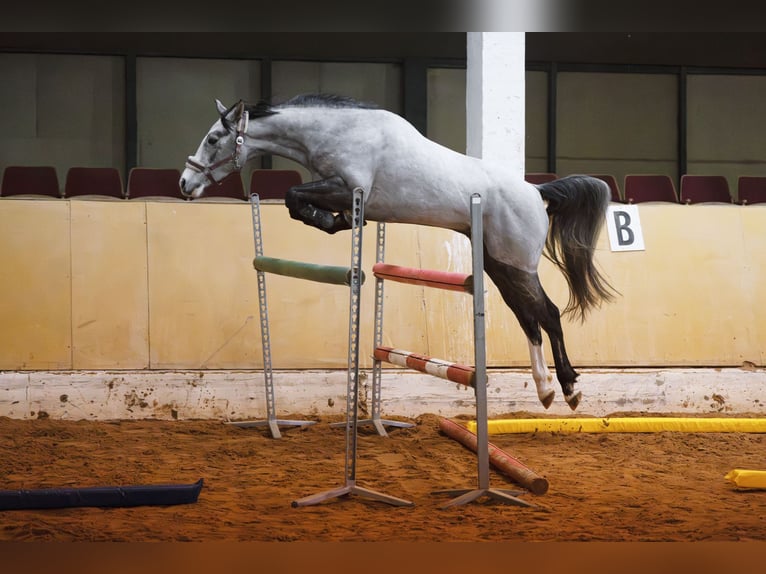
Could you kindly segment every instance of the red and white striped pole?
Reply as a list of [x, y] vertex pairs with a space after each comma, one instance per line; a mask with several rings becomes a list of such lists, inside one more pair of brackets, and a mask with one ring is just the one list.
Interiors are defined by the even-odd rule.
[[374, 349], [374, 359], [399, 366], [413, 369], [469, 387], [475, 387], [475, 369], [471, 366], [450, 362], [395, 348], [381, 346]]

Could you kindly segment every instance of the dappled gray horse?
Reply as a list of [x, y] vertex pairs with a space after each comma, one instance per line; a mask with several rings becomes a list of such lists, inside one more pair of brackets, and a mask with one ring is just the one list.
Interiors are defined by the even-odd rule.
[[228, 108], [216, 100], [219, 116], [193, 156], [189, 157], [179, 183], [182, 194], [193, 199], [202, 195], [207, 185], [215, 184], [258, 154], [272, 154], [296, 161], [317, 176], [317, 180], [290, 188], [285, 199], [291, 217], [330, 233], [351, 228], [345, 212], [351, 208], [352, 189], [360, 186], [364, 191], [364, 209], [366, 220], [416, 224], [452, 229], [470, 237], [470, 198], [473, 193], [481, 193], [484, 212], [485, 270], [517, 318], [528, 340], [532, 370], [539, 399], [547, 409], [555, 394], [543, 352], [541, 328], [549, 335], [557, 377], [567, 402], [574, 411], [582, 395], [573, 388], [578, 375], [570, 363], [565, 348], [559, 310], [542, 289], [537, 270], [542, 252], [563, 272], [571, 293], [565, 312], [584, 318], [588, 310], [612, 298], [615, 292], [594, 266], [593, 254], [611, 192], [603, 181], [587, 176], [571, 176], [540, 185], [529, 184], [506, 166], [457, 153], [422, 136], [410, 123], [394, 113], [336, 95], [302, 95], [278, 105], [237, 103]]

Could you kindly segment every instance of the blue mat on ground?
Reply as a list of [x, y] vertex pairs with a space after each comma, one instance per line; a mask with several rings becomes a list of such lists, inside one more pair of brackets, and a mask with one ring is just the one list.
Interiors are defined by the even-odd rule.
[[0, 510], [47, 509], [78, 507], [127, 507], [149, 505], [176, 505], [196, 502], [203, 485], [203, 478], [192, 484], [147, 485], [115, 487], [62, 488], [5, 490], [0, 490]]

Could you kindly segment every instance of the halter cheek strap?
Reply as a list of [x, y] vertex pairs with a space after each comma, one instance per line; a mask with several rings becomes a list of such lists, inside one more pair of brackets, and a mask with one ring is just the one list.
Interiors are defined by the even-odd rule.
[[237, 135], [235, 141], [235, 149], [233, 159], [236, 169], [241, 169], [240, 160], [241, 147], [244, 143], [244, 139], [247, 132], [249, 121], [249, 112], [244, 109], [244, 102], [240, 102], [240, 118], [237, 130]]
[[219, 184], [221, 180], [217, 179], [213, 172], [220, 167], [230, 162], [234, 164], [236, 170], [241, 170], [241, 166], [240, 161], [241, 149], [244, 143], [249, 121], [249, 114], [245, 109], [244, 101], [240, 101], [238, 105], [238, 110], [240, 117], [237, 128], [237, 132], [235, 140], [235, 147], [233, 153], [212, 164], [206, 166], [201, 164], [189, 156], [186, 161], [186, 167], [203, 174], [209, 180], [211, 184]]

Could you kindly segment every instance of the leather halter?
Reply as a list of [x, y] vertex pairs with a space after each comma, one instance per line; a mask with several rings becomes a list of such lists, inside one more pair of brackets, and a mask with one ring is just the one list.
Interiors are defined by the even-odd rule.
[[229, 155], [208, 166], [203, 165], [194, 160], [192, 156], [189, 156], [186, 161], [186, 167], [203, 174], [213, 184], [219, 184], [221, 180], [217, 179], [213, 172], [222, 166], [230, 162], [234, 164], [236, 170], [241, 170], [240, 159], [241, 150], [247, 130], [249, 121], [249, 112], [245, 110], [245, 105], [244, 101], [240, 101], [237, 106], [237, 109], [240, 117], [237, 128], [234, 151]]

